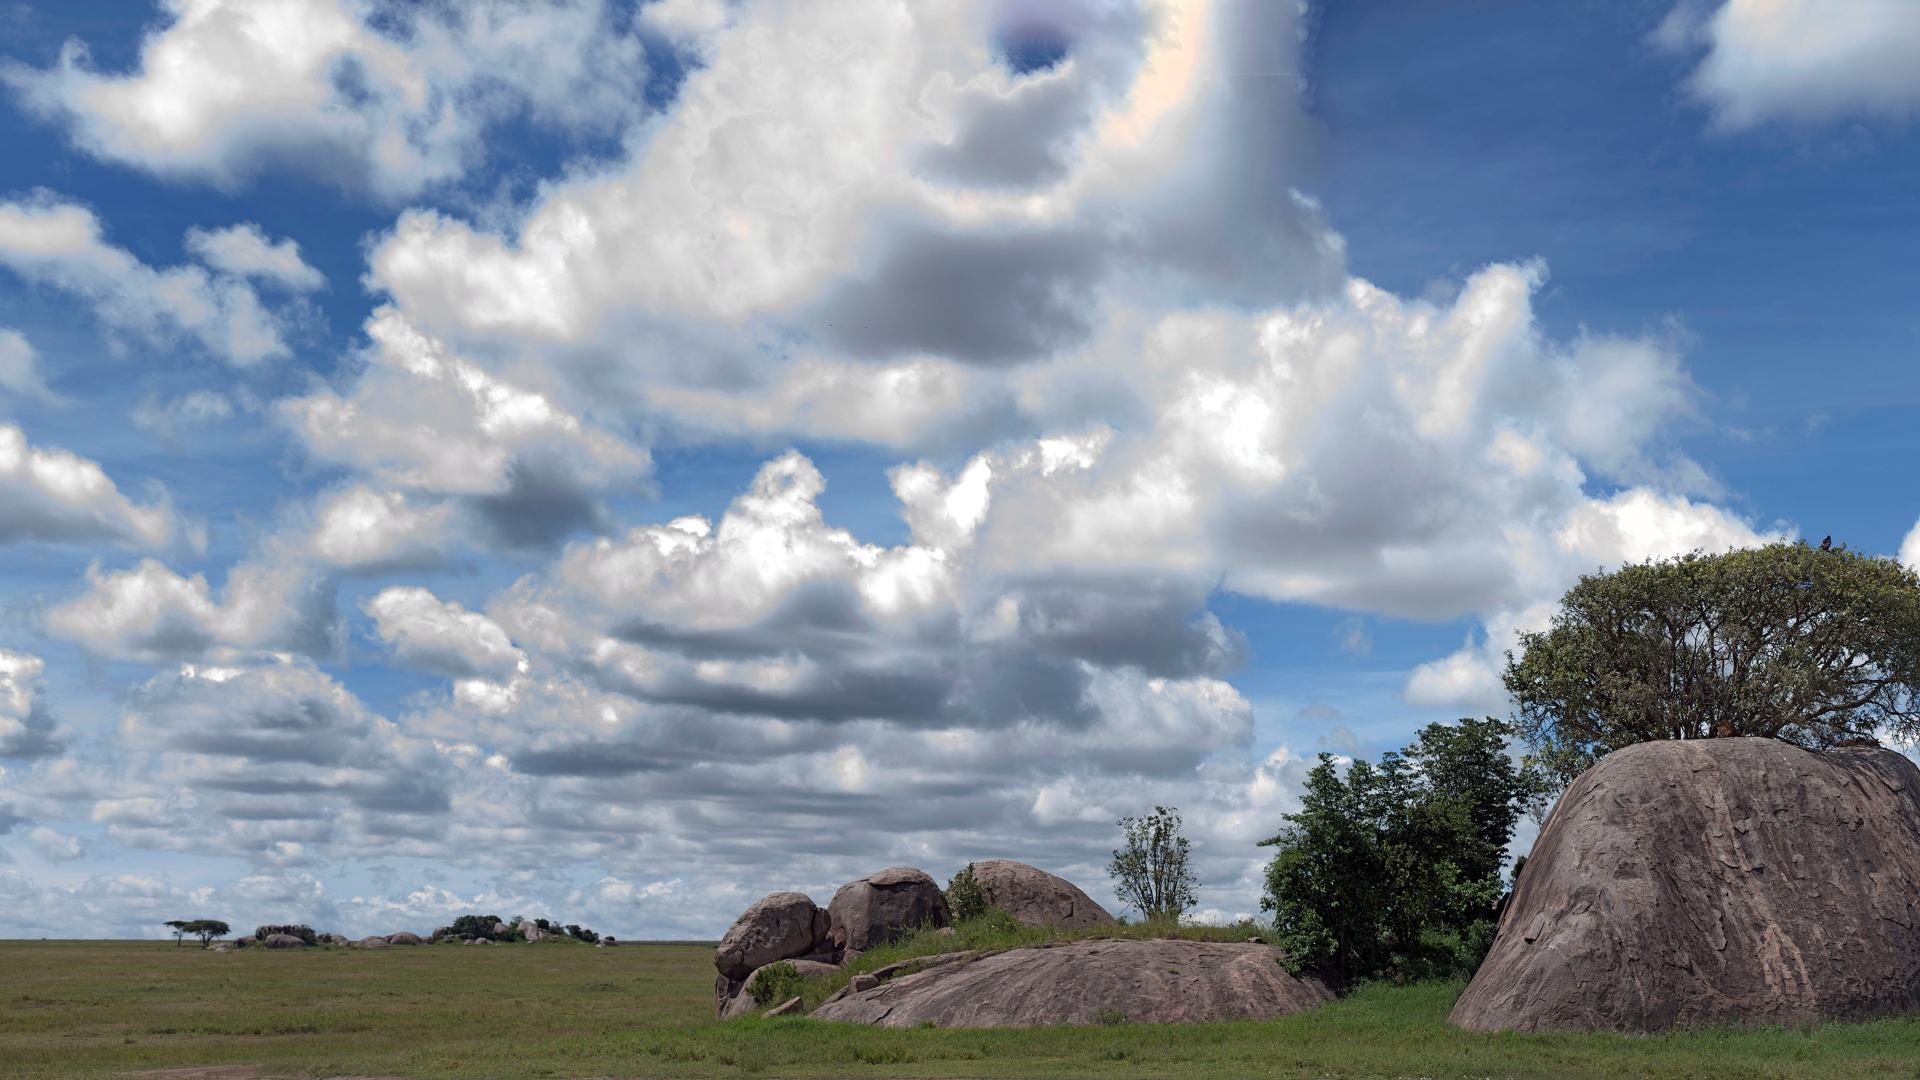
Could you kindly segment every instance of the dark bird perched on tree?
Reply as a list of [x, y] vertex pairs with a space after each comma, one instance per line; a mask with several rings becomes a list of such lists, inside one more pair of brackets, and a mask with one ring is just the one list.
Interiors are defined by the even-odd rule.
[[1826, 552], [1831, 550], [1832, 540], [1831, 535], [1825, 536], [1819, 546], [1820, 551]]

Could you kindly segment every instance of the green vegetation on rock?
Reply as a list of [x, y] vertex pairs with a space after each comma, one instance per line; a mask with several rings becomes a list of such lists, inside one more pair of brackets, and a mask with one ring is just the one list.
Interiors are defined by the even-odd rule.
[[1584, 577], [1566, 594], [1549, 630], [1521, 635], [1519, 656], [1509, 654], [1504, 680], [1516, 703], [1519, 728], [1541, 762], [1567, 783], [1610, 750], [1650, 740], [1746, 736], [1778, 738], [1812, 750], [1873, 738], [1884, 729], [1900, 736], [1920, 735], [1920, 576], [1897, 561], [1799, 542], [1646, 562]]

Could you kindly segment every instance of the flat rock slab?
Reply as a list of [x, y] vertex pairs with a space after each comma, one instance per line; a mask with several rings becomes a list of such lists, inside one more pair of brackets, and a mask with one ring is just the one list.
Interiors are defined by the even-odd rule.
[[1920, 1009], [1920, 769], [1899, 753], [1867, 747], [1814, 753], [1774, 740], [1740, 738], [1646, 743], [1613, 752], [1575, 782], [1552, 812], [1525, 866], [1490, 953], [1451, 1013], [1452, 1023], [1470, 1030], [1610, 1030], [1642, 1032], [1700, 1024], [1783, 1024], [1887, 1015]]
[[815, 1019], [866, 1023], [889, 1027], [1014, 1027], [1115, 1022], [1158, 1023], [1270, 1018], [1316, 1007], [1334, 999], [1330, 990], [1316, 979], [1289, 975], [1277, 951], [1267, 946], [1166, 940], [1102, 940], [991, 953], [895, 977], [869, 989], [837, 995], [811, 1013]]

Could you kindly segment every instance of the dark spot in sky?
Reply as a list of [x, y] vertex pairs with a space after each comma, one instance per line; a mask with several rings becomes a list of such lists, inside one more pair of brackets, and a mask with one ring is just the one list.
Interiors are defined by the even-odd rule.
[[1000, 43], [1000, 51], [1005, 61], [1016, 75], [1024, 75], [1049, 69], [1061, 63], [1070, 53], [1068, 42], [1062, 38], [1050, 35], [1024, 35], [1002, 39]]

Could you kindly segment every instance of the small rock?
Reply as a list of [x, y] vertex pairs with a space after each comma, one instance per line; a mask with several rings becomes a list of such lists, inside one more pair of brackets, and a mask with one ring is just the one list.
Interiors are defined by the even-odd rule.
[[873, 974], [859, 974], [853, 976], [847, 985], [851, 992], [858, 993], [879, 985], [881, 980]]

